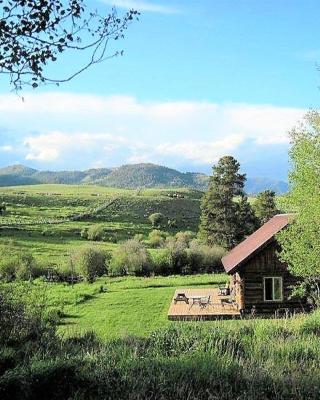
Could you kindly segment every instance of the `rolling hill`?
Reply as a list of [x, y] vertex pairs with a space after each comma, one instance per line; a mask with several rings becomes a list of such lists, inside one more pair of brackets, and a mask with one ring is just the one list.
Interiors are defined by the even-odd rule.
[[[39, 184], [91, 184], [109, 187], [134, 189], [137, 188], [190, 188], [200, 190], [206, 190], [208, 183], [210, 177], [202, 173], [181, 172], [170, 168], [149, 163], [140, 163], [142, 164], [126, 165], [116, 168], [104, 168], [90, 169], [82, 171], [41, 171], [22, 165], [16, 165], [0, 168], [0, 186], [9, 186]], [[278, 194], [284, 194], [288, 189], [288, 184], [283, 181], [264, 178], [248, 178], [246, 186], [246, 190], [248, 194], [255, 194], [263, 190], [269, 189], [273, 190]]]

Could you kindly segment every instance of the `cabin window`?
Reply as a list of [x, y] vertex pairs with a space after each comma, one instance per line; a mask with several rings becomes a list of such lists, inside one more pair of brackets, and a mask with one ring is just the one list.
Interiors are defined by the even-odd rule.
[[267, 301], [282, 301], [283, 299], [283, 288], [282, 277], [264, 277], [264, 300]]

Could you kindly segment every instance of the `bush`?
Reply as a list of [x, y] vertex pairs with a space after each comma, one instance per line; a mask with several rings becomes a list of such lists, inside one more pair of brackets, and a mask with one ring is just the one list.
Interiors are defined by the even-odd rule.
[[16, 274], [16, 278], [22, 280], [31, 280], [39, 277], [43, 275], [43, 271], [40, 265], [38, 265], [36, 261], [32, 255], [27, 253], [28, 254], [22, 254], [17, 257]]
[[104, 229], [104, 225], [99, 224], [95, 224], [95, 225], [90, 226], [87, 231], [87, 239], [93, 241], [102, 241], [105, 235]]
[[89, 238], [88, 237], [88, 228], [83, 228], [80, 233], [80, 236], [85, 239]]
[[157, 251], [153, 253], [152, 257], [153, 273], [157, 275], [168, 275], [172, 274], [172, 264], [171, 255], [170, 251], [166, 248]]
[[151, 268], [151, 260], [150, 255], [142, 243], [135, 240], [131, 239], [122, 244], [118, 248], [113, 251], [112, 256], [108, 268], [109, 275], [113, 276], [134, 275], [138, 276], [149, 275]]
[[199, 242], [195, 240], [190, 242], [190, 246], [187, 250], [188, 268], [191, 273], [197, 272], [208, 273], [222, 270], [222, 266], [221, 259], [225, 253], [224, 249], [218, 246], [210, 246], [199, 243]]
[[166, 239], [166, 241], [165, 246], [169, 253], [169, 258], [170, 262], [168, 266], [168, 271], [172, 271], [170, 272], [174, 274], [178, 274], [185, 273], [184, 268], [187, 264], [187, 252], [186, 254], [187, 245], [185, 242], [176, 240], [175, 238], [170, 237]]
[[107, 272], [105, 262], [106, 264], [107, 255], [104, 251], [96, 247], [90, 246], [85, 246], [77, 249], [71, 257], [71, 261], [74, 263], [76, 271], [84, 276], [87, 281], [91, 283], [95, 280], [96, 277], [104, 275]]
[[189, 246], [190, 241], [195, 237], [195, 234], [193, 232], [189, 231], [180, 231], [182, 232], [177, 232], [175, 236], [176, 240], [181, 242], [185, 243], [186, 246]]
[[7, 256], [1, 259], [0, 264], [0, 278], [8, 282], [12, 281], [16, 279], [25, 280], [29, 280], [34, 279], [41, 276], [43, 272], [41, 268], [30, 253], [20, 253]]
[[148, 238], [148, 242], [150, 246], [150, 247], [155, 248], [162, 247], [164, 244], [166, 236], [166, 233], [159, 230], [153, 230], [149, 233]]
[[[48, 335], [45, 337], [48, 338], [50, 333], [54, 333], [54, 325], [49, 324], [49, 321], [45, 321], [43, 313], [44, 307], [43, 301], [41, 298], [41, 293], [37, 293], [34, 299], [30, 294], [29, 285], [20, 287], [17, 291], [17, 286], [9, 287], [0, 286], [0, 349], [5, 345], [12, 345], [22, 351], [22, 346], [27, 347], [27, 342], [41, 340], [45, 340], [44, 335], [45, 331]], [[35, 348], [31, 346], [29, 347], [34, 349]]]
[[177, 237], [168, 237], [165, 242], [165, 246], [163, 250], [158, 252], [153, 255], [153, 263], [154, 273], [163, 275], [176, 274], [184, 274], [201, 273], [219, 271], [222, 269], [221, 259], [225, 252], [221, 247], [204, 245], [195, 240], [189, 241], [191, 235], [187, 232], [181, 232]]
[[152, 213], [148, 218], [152, 225], [152, 227], [159, 227], [164, 220], [164, 215], [161, 213]]
[[1, 259], [0, 262], [0, 276], [1, 280], [3, 280], [7, 282], [9, 282], [13, 281], [16, 277], [17, 257], [12, 256], [10, 257], [6, 257]]
[[143, 242], [144, 237], [143, 234], [135, 234], [134, 236], [134, 240], [138, 241], [139, 242]]

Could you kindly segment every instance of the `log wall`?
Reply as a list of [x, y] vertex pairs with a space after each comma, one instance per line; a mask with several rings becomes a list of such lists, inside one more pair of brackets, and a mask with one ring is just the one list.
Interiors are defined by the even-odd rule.
[[[274, 313], [275, 311], [287, 309], [291, 311], [295, 310], [302, 309], [304, 305], [299, 298], [289, 299], [293, 286], [297, 284], [297, 280], [294, 276], [290, 274], [286, 265], [280, 261], [276, 252], [280, 250], [275, 240], [258, 252], [244, 264], [240, 266], [238, 271], [234, 277], [241, 280], [244, 300], [244, 312], [253, 312], [254, 309], [259, 313]], [[271, 302], [264, 301], [264, 296], [263, 277], [282, 277], [283, 285], [283, 301]]]

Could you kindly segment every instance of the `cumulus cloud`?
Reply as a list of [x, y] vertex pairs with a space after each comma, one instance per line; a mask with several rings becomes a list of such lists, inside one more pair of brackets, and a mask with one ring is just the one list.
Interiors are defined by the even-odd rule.
[[[131, 142], [120, 136], [114, 136], [107, 133], [96, 133], [94, 134], [79, 132], [68, 133], [64, 132], [49, 132], [51, 133], [38, 135], [27, 137], [24, 141], [24, 145], [27, 149], [26, 160], [33, 160], [51, 162], [60, 158], [79, 157], [92, 154], [93, 158], [98, 154], [103, 153], [105, 154], [116, 151], [120, 146], [135, 148], [135, 144], [129, 144]], [[103, 161], [100, 161], [100, 166]]]
[[160, 163], [175, 167], [190, 165], [210, 165], [223, 155], [230, 154], [241, 156], [245, 144], [250, 143], [252, 153], [267, 152], [269, 146], [288, 145], [288, 132], [302, 117], [306, 110], [302, 109], [249, 104], [220, 104], [206, 101], [200, 102], [185, 101], [165, 102], [142, 102], [131, 96], [99, 96], [83, 94], [59, 93], [50, 93], [26, 94], [24, 103], [14, 95], [0, 95], [0, 125], [6, 128], [2, 134], [0, 145], [14, 147], [13, 157], [16, 151], [27, 159], [40, 164], [68, 168], [85, 168], [96, 164], [110, 166], [144, 161]]
[[222, 155], [232, 153], [240, 144], [244, 142], [245, 137], [241, 135], [230, 135], [222, 139], [210, 142], [202, 141], [194, 141], [180, 142], [176, 143], [172, 142], [161, 144], [156, 148], [156, 152], [163, 155], [174, 155], [178, 157], [184, 156], [183, 157], [198, 164], [211, 164], [219, 159]]

